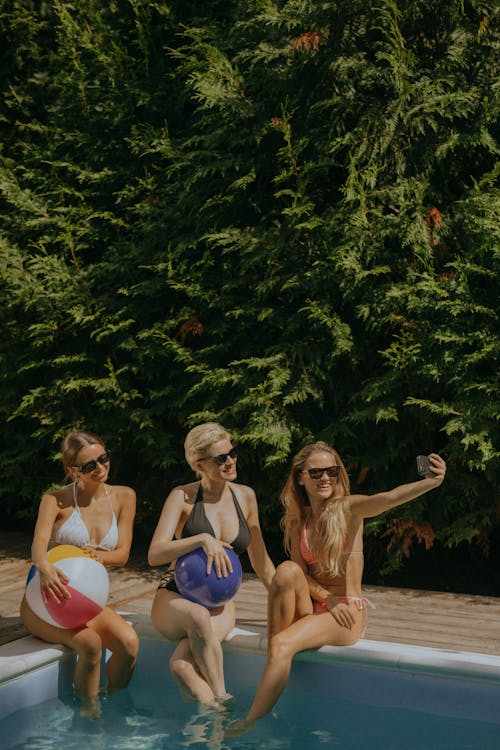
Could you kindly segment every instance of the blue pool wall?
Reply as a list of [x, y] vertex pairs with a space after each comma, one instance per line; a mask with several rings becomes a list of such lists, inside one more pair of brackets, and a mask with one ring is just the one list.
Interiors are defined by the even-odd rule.
[[[428, 711], [438, 699], [436, 690], [442, 695], [445, 679], [449, 682], [445, 692], [449, 697], [449, 708], [444, 698], [444, 710], [453, 711], [455, 705], [460, 705], [461, 716], [468, 707], [475, 718], [479, 714], [489, 718], [494, 714], [500, 715], [500, 656], [363, 640], [352, 647], [328, 647], [298, 654], [288, 689], [294, 690], [294, 683], [311, 692], [330, 684], [332, 694], [352, 695], [366, 701], [380, 700], [382, 706], [396, 703], [403, 698], [412, 705], [423, 700]], [[62, 646], [52, 646], [29, 636], [0, 647], [0, 720], [16, 711], [58, 696], [71, 687], [75, 658], [73, 652]], [[225, 663], [227, 684], [241, 684], [256, 687], [264, 665], [266, 642], [264, 634], [235, 628], [223, 645], [227, 656]], [[133, 679], [138, 685], [154, 671], [163, 670], [168, 680], [168, 657], [172, 647], [152, 629], [149, 616], [122, 613], [136, 627], [141, 639], [138, 666]], [[231, 658], [231, 654], [247, 655], [242, 669], [241, 660]]]

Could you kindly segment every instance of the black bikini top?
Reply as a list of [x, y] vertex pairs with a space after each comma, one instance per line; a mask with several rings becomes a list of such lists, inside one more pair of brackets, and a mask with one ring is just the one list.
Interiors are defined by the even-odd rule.
[[[184, 538], [202, 533], [208, 533], [216, 537], [214, 530], [209, 520], [206, 515], [203, 500], [203, 490], [200, 482], [192, 510], [183, 527], [181, 537]], [[246, 550], [250, 541], [250, 533], [247, 522], [236, 496], [231, 487], [230, 490], [239, 521], [239, 528], [237, 536], [231, 544], [236, 554], [239, 555]]]

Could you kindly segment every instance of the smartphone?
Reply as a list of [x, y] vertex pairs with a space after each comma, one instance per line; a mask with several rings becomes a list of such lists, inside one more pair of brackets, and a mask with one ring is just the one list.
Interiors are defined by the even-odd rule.
[[420, 455], [416, 457], [417, 467], [418, 476], [427, 477], [435, 476], [435, 474], [430, 468], [430, 463], [428, 457], [424, 455]]

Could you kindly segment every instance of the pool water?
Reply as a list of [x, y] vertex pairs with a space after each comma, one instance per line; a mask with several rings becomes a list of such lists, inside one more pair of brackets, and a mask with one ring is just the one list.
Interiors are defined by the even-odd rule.
[[346, 750], [496, 750], [500, 747], [500, 684], [428, 677], [324, 662], [296, 662], [287, 688], [272, 714], [259, 722], [245, 735], [236, 739], [223, 739], [224, 728], [244, 715], [254, 695], [264, 662], [260, 655], [225, 653], [226, 681], [235, 698], [226, 712], [216, 712], [182, 700], [168, 672], [169, 648], [166, 644], [142, 641], [138, 668], [128, 690], [103, 700], [101, 716], [94, 720], [80, 718], [78, 705], [67, 688], [59, 697], [16, 712], [2, 721], [0, 725], [2, 750], [131, 750], [179, 750], [183, 748], [217, 750], [307, 750], [321, 747]]

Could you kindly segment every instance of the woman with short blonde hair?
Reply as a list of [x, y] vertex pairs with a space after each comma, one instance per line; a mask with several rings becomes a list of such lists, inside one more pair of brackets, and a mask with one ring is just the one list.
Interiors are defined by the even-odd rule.
[[235, 626], [235, 607], [232, 598], [216, 609], [209, 609], [182, 596], [177, 587], [173, 573], [177, 558], [201, 547], [207, 555], [207, 574], [213, 567], [218, 578], [231, 572], [231, 563], [227, 551], [230, 547], [237, 555], [247, 550], [253, 568], [266, 587], [270, 586], [275, 569], [267, 553], [260, 527], [256, 495], [250, 487], [235, 483], [238, 454], [232, 442], [230, 433], [219, 424], [211, 422], [194, 427], [188, 434], [184, 444], [186, 460], [199, 479], [174, 488], [167, 497], [149, 548], [148, 559], [151, 566], [169, 566], [159, 585], [153, 604], [151, 616], [154, 627], [169, 640], [178, 643], [170, 659], [170, 669], [184, 698], [215, 705], [227, 700], [221, 643]]

